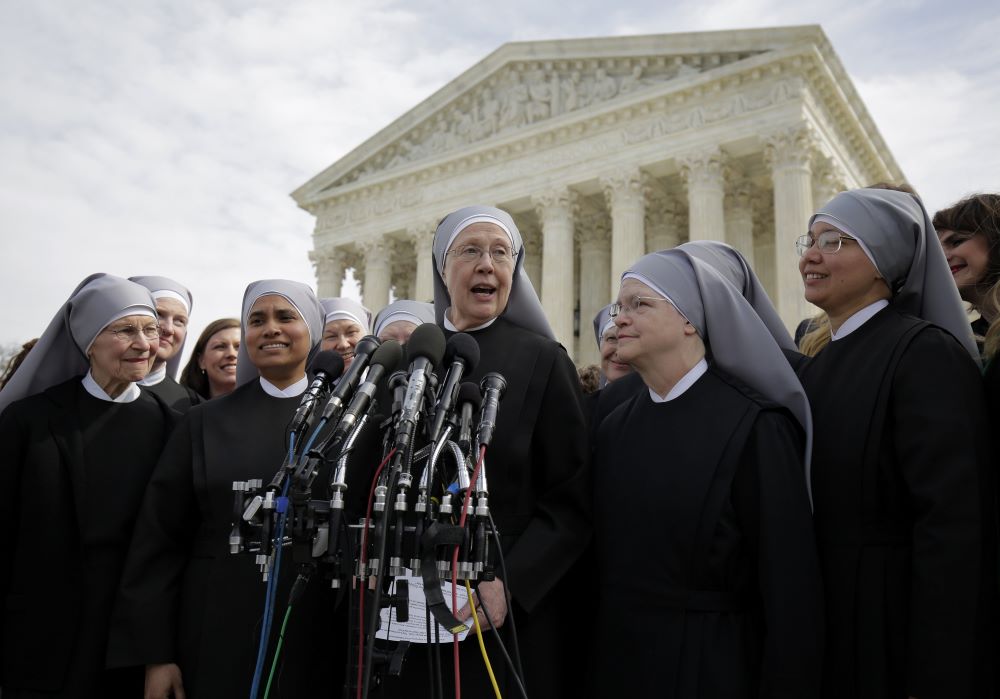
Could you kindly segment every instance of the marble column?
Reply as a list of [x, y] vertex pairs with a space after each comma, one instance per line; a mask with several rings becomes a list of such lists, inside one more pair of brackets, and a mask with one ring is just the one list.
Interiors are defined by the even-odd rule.
[[725, 178], [725, 161], [723, 152], [718, 147], [712, 147], [690, 153], [678, 159], [681, 168], [682, 178], [687, 187], [689, 216], [689, 240], [721, 240], [725, 235], [724, 212]]
[[359, 245], [364, 256], [364, 277], [362, 283], [363, 304], [372, 312], [373, 316], [380, 310], [388, 304], [391, 281], [391, 255], [392, 247], [389, 241], [383, 236], [375, 239], [364, 241]]
[[557, 340], [572, 351], [574, 338], [573, 326], [575, 301], [574, 280], [574, 220], [575, 194], [567, 188], [555, 188], [532, 197], [541, 223], [544, 240], [542, 274], [542, 304]]
[[335, 248], [310, 251], [309, 257], [315, 267], [317, 282], [317, 296], [323, 298], [336, 297], [340, 295], [346, 267], [346, 261], [344, 253]]
[[611, 216], [612, 225], [611, 236], [611, 265], [609, 277], [610, 288], [617, 291], [621, 274], [633, 263], [645, 254], [645, 195], [642, 174], [637, 167], [620, 169], [601, 178], [600, 181]]
[[819, 208], [829, 201], [837, 194], [846, 189], [845, 178], [841, 169], [830, 158], [826, 158], [813, 167], [813, 201], [814, 207]]
[[804, 125], [798, 125], [764, 136], [764, 157], [771, 169], [774, 193], [774, 294], [772, 298], [782, 319], [789, 329], [794, 329], [800, 320], [814, 313], [803, 297], [803, 289], [798, 267], [798, 257], [795, 247], [795, 239], [803, 233], [814, 210], [812, 196], [811, 154], [813, 141], [810, 130]]
[[600, 355], [592, 334], [592, 322], [595, 315], [606, 305], [611, 302], [618, 289], [616, 284], [613, 290], [609, 285], [611, 264], [610, 236], [606, 221], [595, 217], [591, 217], [581, 223], [578, 231], [580, 251], [580, 281], [579, 285], [580, 317], [579, 349], [576, 358], [579, 364], [600, 364]]
[[752, 188], [749, 181], [744, 180], [735, 184], [726, 198], [725, 225], [725, 241], [743, 254], [752, 269], [754, 263], [754, 232], [752, 200]]
[[434, 263], [432, 250], [434, 233], [436, 228], [436, 223], [432, 221], [413, 225], [406, 230], [413, 244], [416, 262], [416, 274], [414, 286], [412, 291], [414, 300], [433, 302], [433, 267]]
[[[649, 198], [646, 214], [646, 253], [674, 248], [680, 244], [681, 240], [676, 202], [673, 197], [663, 190], [653, 193]], [[613, 289], [613, 293], [618, 289]]]
[[774, 264], [774, 232], [773, 199], [772, 193], [769, 189], [767, 192], [760, 192], [756, 194], [751, 205], [753, 220], [753, 247], [754, 261], [753, 268], [770, 299], [775, 299]]
[[519, 226], [524, 244], [524, 260], [523, 267], [533, 286], [540, 299], [542, 294], [543, 258], [543, 246], [541, 233], [534, 227], [525, 227]]

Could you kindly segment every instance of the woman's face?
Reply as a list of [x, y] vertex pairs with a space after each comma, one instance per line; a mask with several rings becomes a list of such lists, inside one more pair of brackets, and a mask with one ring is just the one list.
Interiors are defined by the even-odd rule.
[[156, 299], [156, 307], [160, 329], [159, 343], [156, 352], [156, 362], [161, 363], [172, 359], [180, 350], [184, 342], [188, 327], [188, 314], [183, 304], [175, 299], [167, 298]]
[[238, 352], [240, 344], [240, 329], [234, 327], [222, 329], [210, 336], [201, 355], [198, 359], [198, 367], [204, 371], [209, 384], [210, 395], [214, 397], [228, 393], [236, 388], [236, 371]]
[[[800, 258], [799, 268], [803, 281], [805, 299], [822, 309], [829, 315], [836, 318], [863, 308], [882, 298], [889, 298], [888, 287], [868, 257], [855, 239], [843, 237], [840, 250], [834, 253], [821, 253], [817, 244], [813, 244]], [[829, 223], [816, 221], [809, 230], [814, 239], [822, 233], [829, 231], [845, 234]]]
[[279, 295], [264, 295], [253, 304], [248, 315], [244, 340], [250, 360], [264, 378], [297, 376], [304, 373], [306, 361], [311, 348], [308, 327], [291, 302]]
[[143, 379], [151, 369], [156, 356], [156, 338], [148, 339], [143, 332], [156, 327], [157, 321], [148, 315], [131, 315], [113, 321], [100, 332], [88, 350], [91, 372], [98, 385], [105, 387], [114, 384], [123, 384], [137, 382]]
[[618, 345], [616, 353], [618, 361], [632, 366], [642, 371], [643, 367], [656, 365], [669, 355], [683, 350], [689, 337], [696, 334], [696, 330], [673, 305], [651, 288], [635, 279], [629, 278], [622, 282], [617, 301], [627, 306], [633, 305], [636, 297], [643, 297], [636, 310], [624, 310], [615, 317]]
[[600, 349], [601, 355], [601, 370], [609, 383], [626, 375], [631, 372], [631, 367], [627, 364], [618, 361], [616, 354], [618, 348], [617, 327], [612, 327], [607, 330], [602, 337]]
[[989, 243], [987, 237], [981, 233], [973, 233], [962, 231], [938, 230], [938, 236], [956, 285], [963, 299], [974, 303], [979, 301], [979, 291], [977, 287], [985, 278], [989, 270]]
[[[444, 267], [444, 280], [451, 299], [451, 321], [460, 330], [480, 325], [497, 317], [505, 310], [510, 293], [514, 268], [514, 259], [510, 238], [499, 226], [485, 221], [471, 225], [460, 233], [453, 242], [447, 254]], [[492, 254], [502, 249], [507, 252], [506, 259], [501, 262], [494, 261]], [[475, 257], [470, 253], [476, 248], [482, 253]]]
[[401, 344], [405, 344], [410, 336], [417, 327], [415, 323], [405, 320], [397, 320], [385, 326], [379, 334], [378, 339], [383, 342], [390, 339], [394, 340]]
[[328, 322], [325, 326], [321, 346], [321, 350], [332, 350], [338, 352], [342, 357], [345, 371], [350, 365], [354, 357], [354, 349], [359, 340], [364, 336], [364, 329], [355, 321], [348, 319], [339, 319]]

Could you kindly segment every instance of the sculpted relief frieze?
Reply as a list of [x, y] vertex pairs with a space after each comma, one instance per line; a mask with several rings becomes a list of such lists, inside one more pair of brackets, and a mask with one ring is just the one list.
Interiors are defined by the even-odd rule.
[[339, 186], [480, 141], [511, 132], [550, 118], [621, 98], [648, 88], [744, 59], [753, 53], [738, 53], [667, 57], [518, 62], [508, 65], [489, 78], [480, 88], [459, 98], [445, 109], [404, 135], [334, 184]]

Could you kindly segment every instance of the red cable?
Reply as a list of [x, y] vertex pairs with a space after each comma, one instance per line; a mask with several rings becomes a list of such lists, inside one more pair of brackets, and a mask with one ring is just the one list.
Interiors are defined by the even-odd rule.
[[362, 574], [359, 607], [359, 628], [357, 680], [357, 699], [362, 698], [364, 643], [364, 602], [366, 587], [366, 556], [367, 534], [373, 503], [373, 497], [380, 474], [386, 464], [396, 451], [394, 447], [383, 460], [378, 467], [372, 480], [362, 534], [361, 543], [360, 561]]
[[[469, 503], [485, 456], [486, 446], [482, 445], [480, 449], [479, 457], [468, 488], [465, 495], [459, 520], [459, 527], [464, 528]], [[455, 683], [455, 699], [461, 699], [459, 653], [459, 644], [458, 635], [453, 635], [453, 652]], [[459, 550], [460, 546], [456, 545], [452, 557], [452, 613], [457, 610], [457, 569]], [[472, 613], [478, 613], [475, 609]]]

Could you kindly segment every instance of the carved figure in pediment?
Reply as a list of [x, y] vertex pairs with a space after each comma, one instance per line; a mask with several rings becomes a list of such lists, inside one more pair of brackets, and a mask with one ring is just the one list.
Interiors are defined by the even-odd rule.
[[614, 98], [618, 93], [618, 84], [614, 77], [608, 75], [604, 68], [598, 68], [595, 74], [594, 85], [592, 94], [595, 101], [604, 101]]
[[453, 130], [456, 140], [460, 143], [468, 143], [474, 134], [475, 123], [471, 113], [464, 111], [458, 111], [453, 122]]
[[566, 80], [561, 81], [561, 103], [564, 111], [572, 111], [582, 106], [581, 102], [580, 87], [580, 73], [577, 71], [573, 71]]
[[530, 100], [526, 106], [526, 117], [528, 124], [548, 118], [551, 112], [552, 89], [543, 71], [538, 70], [529, 75], [527, 85]]
[[501, 105], [494, 92], [491, 88], [484, 88], [479, 112], [480, 116], [475, 125], [475, 138], [480, 139], [493, 135], [499, 129], [499, 120]]
[[642, 80], [643, 67], [640, 65], [635, 65], [632, 70], [631, 73], [623, 77], [619, 89], [619, 94], [627, 94], [645, 86], [645, 81]]
[[530, 98], [527, 86], [521, 83], [518, 77], [514, 77], [512, 84], [502, 96], [502, 103], [499, 124], [499, 129], [516, 128], [522, 126], [526, 121], [526, 106]]

